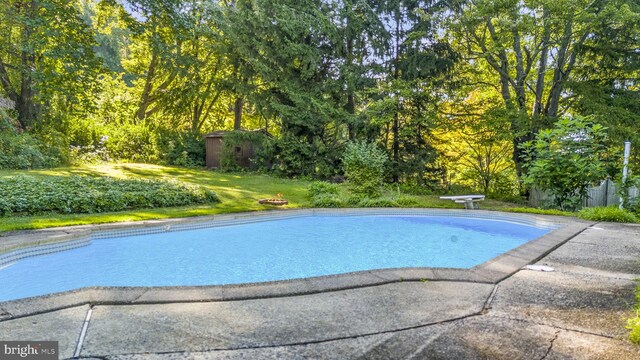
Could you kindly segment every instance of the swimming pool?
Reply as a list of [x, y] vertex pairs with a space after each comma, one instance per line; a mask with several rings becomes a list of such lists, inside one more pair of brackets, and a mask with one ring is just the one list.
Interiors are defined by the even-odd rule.
[[119, 232], [103, 234], [97, 233], [88, 245], [64, 251], [17, 260], [0, 266], [0, 301], [4, 301], [93, 286], [191, 286], [251, 283], [312, 277], [386, 268], [420, 268], [424, 267], [469, 269], [549, 232], [551, 227], [511, 221], [481, 218], [400, 214], [378, 214], [331, 216], [320, 214], [280, 218], [272, 220], [177, 231], [169, 227], [147, 234]]

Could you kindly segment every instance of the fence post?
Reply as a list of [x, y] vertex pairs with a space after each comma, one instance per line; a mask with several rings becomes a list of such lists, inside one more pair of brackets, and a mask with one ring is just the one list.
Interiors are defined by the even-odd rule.
[[[631, 147], [631, 143], [628, 139], [624, 144], [624, 151], [623, 168], [622, 181], [621, 183], [623, 187], [624, 188], [626, 180], [628, 173], [628, 165], [630, 154]], [[624, 198], [620, 196], [620, 200], [619, 209], [623, 209], [624, 203]]]

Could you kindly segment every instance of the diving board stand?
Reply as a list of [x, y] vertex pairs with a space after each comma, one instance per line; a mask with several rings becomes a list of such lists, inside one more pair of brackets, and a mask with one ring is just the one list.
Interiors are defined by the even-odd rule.
[[461, 195], [457, 196], [441, 196], [440, 199], [452, 200], [456, 203], [464, 204], [466, 209], [479, 209], [479, 205], [477, 202], [485, 200], [485, 195]]

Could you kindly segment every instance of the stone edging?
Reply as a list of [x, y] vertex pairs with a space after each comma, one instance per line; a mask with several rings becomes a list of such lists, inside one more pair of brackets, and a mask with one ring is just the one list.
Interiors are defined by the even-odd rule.
[[[13, 245], [10, 252], [30, 250], [35, 245], [44, 249], [51, 249], [86, 245], [91, 238], [101, 238], [182, 230], [311, 215], [371, 215], [394, 214], [468, 217], [517, 222], [557, 228], [544, 236], [530, 241], [493, 259], [469, 269], [421, 268], [382, 269], [300, 279], [233, 285], [166, 287], [91, 287], [23, 299], [0, 302], [0, 321], [87, 304], [93, 305], [228, 301], [302, 295], [372, 286], [405, 281], [454, 281], [495, 284], [510, 276], [526, 265], [535, 262], [593, 224], [570, 218], [525, 215], [486, 211], [421, 209], [306, 209], [302, 210], [283, 210], [254, 213], [229, 214], [187, 219], [175, 219], [130, 223], [72, 227], [48, 231], [56, 235], [47, 236], [47, 231], [31, 232], [0, 238], [0, 245], [8, 239]], [[0, 247], [0, 258], [8, 253]], [[23, 241], [16, 241], [21, 236]]]

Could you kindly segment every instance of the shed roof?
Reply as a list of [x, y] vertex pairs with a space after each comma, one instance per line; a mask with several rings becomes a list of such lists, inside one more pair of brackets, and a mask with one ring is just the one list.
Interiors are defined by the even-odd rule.
[[230, 131], [216, 131], [204, 135], [203, 137], [206, 138], [219, 138], [225, 136], [223, 135], [227, 133]]
[[231, 131], [227, 130], [221, 130], [212, 132], [204, 135], [203, 138], [220, 138], [224, 137], [227, 133], [230, 133], [234, 131], [240, 131], [251, 132], [264, 133], [267, 137], [272, 137], [272, 135], [268, 132], [263, 129], [257, 129], [255, 130], [235, 130]]

